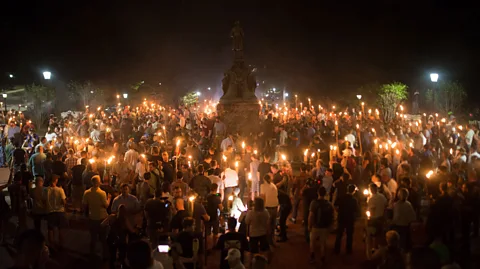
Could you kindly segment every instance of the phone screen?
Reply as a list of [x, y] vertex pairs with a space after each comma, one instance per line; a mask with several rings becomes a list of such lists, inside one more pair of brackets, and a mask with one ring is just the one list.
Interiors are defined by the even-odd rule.
[[161, 253], [168, 253], [170, 248], [169, 245], [158, 245], [158, 251]]

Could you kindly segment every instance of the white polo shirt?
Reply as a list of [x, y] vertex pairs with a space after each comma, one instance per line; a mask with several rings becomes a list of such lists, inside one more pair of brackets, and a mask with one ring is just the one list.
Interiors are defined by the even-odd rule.
[[224, 186], [225, 188], [234, 187], [238, 186], [238, 175], [236, 171], [232, 169], [228, 168], [222, 173], [222, 179], [224, 175], [225, 177], [224, 182]]
[[386, 206], [387, 208], [388, 202], [384, 195], [377, 193], [378, 194], [373, 194], [369, 200], [367, 202], [367, 207], [371, 214], [371, 218], [376, 218], [381, 217], [385, 214], [384, 213]]
[[278, 198], [278, 191], [276, 185], [272, 183], [268, 184], [269, 183], [265, 183], [260, 185], [260, 195], [264, 196], [265, 198], [265, 207], [276, 207], [279, 205]]

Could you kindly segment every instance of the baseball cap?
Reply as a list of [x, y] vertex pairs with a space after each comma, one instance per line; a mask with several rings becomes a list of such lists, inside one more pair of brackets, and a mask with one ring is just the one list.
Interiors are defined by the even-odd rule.
[[239, 259], [241, 258], [241, 254], [239, 250], [235, 248], [230, 248], [232, 249], [229, 249], [227, 256], [225, 259], [226, 260], [234, 260]]

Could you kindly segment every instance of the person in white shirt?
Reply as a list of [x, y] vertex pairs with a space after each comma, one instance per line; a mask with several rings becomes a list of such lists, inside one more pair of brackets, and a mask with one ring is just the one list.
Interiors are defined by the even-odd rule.
[[391, 199], [393, 200], [395, 199], [395, 195], [397, 192], [398, 185], [396, 181], [392, 178], [391, 178], [386, 175], [382, 175], [382, 180], [385, 185], [388, 189], [391, 195], [392, 195]]
[[398, 193], [399, 201], [396, 202], [393, 208], [393, 219], [392, 221], [393, 229], [397, 231], [400, 235], [400, 244], [403, 249], [407, 248], [409, 240], [409, 231], [411, 223], [416, 220], [416, 214], [411, 204], [407, 199], [409, 195], [408, 189], [401, 188]]
[[354, 131], [350, 131], [345, 137], [345, 140], [348, 141], [349, 145], [347, 146], [350, 148], [354, 148], [356, 140], [355, 136], [351, 133]]
[[[59, 176], [54, 174], [52, 178], [51, 186], [47, 189], [47, 206], [48, 214], [47, 218], [48, 228], [48, 233], [49, 243], [57, 246], [62, 248], [64, 236], [64, 230], [68, 225], [67, 219], [65, 215], [66, 196], [63, 188], [57, 187]], [[55, 242], [54, 232], [57, 228], [59, 232], [59, 237], [58, 246]]]
[[472, 144], [475, 133], [470, 124], [467, 125], [467, 130], [468, 130], [465, 136], [465, 142], [467, 146], [467, 149], [470, 149]]
[[269, 244], [273, 246], [273, 242], [275, 234], [273, 231], [275, 231], [276, 221], [279, 202], [278, 199], [278, 192], [277, 188], [275, 184], [271, 182], [271, 178], [269, 174], [264, 176], [264, 183], [260, 185], [260, 197], [264, 198], [265, 203], [265, 207], [267, 210], [270, 216], [269, 222], [270, 226]]
[[125, 153], [124, 158], [125, 161], [128, 166], [129, 166], [130, 170], [134, 171], [135, 169], [136, 164], [138, 160], [139, 156], [138, 152], [134, 149], [134, 145], [132, 144], [129, 145], [129, 150]]
[[226, 137], [228, 138], [223, 139], [221, 143], [221, 148], [222, 152], [226, 152], [229, 146], [231, 146], [235, 151], [235, 143], [232, 135], [230, 134]]
[[210, 180], [212, 184], [217, 184], [218, 188], [215, 193], [219, 193], [222, 201], [223, 201], [224, 197], [224, 192], [225, 186], [224, 188], [224, 183], [220, 177], [219, 178], [218, 174], [215, 174], [216, 169], [209, 169], [208, 172], [208, 176], [207, 176]]
[[[379, 244], [377, 239], [383, 235], [384, 217], [384, 213], [386, 208], [388, 204], [388, 201], [383, 194], [378, 193], [378, 188], [376, 184], [372, 183], [369, 187], [371, 194], [367, 201], [367, 209], [370, 213], [369, 221], [367, 231], [373, 235], [373, 243], [369, 245], [375, 248]], [[371, 240], [372, 236], [368, 236], [366, 240]]]
[[52, 129], [51, 131], [51, 127], [48, 127], [48, 130], [45, 136], [45, 137], [47, 140], [47, 142], [50, 142], [56, 139], [57, 135]]
[[[235, 168], [232, 164], [231, 167], [227, 167], [223, 173], [221, 175], [222, 180], [223, 178], [224, 186], [224, 194], [227, 199], [224, 199], [224, 202], [228, 201], [228, 197], [232, 194], [234, 189], [238, 186], [238, 174], [234, 168]], [[225, 208], [228, 206], [224, 204]]]
[[288, 133], [287, 132], [284, 128], [284, 126], [280, 126], [279, 129], [280, 127], [279, 138], [279, 145], [282, 146], [286, 144], [286, 141], [288, 137]]
[[98, 129], [97, 125], [95, 125], [92, 127], [93, 129], [90, 134], [90, 138], [94, 143], [101, 142], [100, 137], [101, 134], [99, 130]]

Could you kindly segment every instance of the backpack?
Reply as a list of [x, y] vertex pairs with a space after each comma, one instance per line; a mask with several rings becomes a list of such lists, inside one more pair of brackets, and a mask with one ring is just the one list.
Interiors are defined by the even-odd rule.
[[333, 211], [333, 206], [327, 201], [322, 199], [321, 201], [320, 199], [316, 201], [317, 205], [316, 218], [316, 223], [317, 227], [322, 228], [326, 228], [330, 227], [333, 223], [334, 212]]

